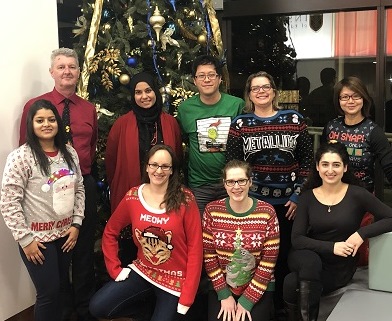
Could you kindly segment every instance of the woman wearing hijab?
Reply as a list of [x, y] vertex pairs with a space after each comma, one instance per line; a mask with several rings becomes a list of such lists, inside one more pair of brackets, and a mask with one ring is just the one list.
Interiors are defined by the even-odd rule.
[[105, 164], [107, 177], [110, 188], [111, 210], [113, 213], [116, 208], [126, 193], [130, 188], [141, 184], [141, 177], [142, 169], [146, 167], [142, 162], [150, 148], [157, 144], [165, 144], [171, 146], [180, 161], [182, 158], [182, 152], [180, 128], [174, 117], [162, 111], [163, 104], [161, 95], [157, 84], [153, 76], [146, 72], [142, 72], [133, 76], [130, 83], [131, 97], [131, 111], [117, 119], [110, 131], [107, 142], [105, 160]]

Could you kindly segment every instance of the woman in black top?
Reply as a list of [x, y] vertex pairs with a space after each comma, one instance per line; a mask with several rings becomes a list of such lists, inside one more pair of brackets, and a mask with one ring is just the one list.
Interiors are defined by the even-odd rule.
[[[292, 272], [285, 278], [284, 291], [284, 298], [289, 308], [289, 320], [297, 320], [295, 314], [295, 304], [299, 298], [301, 314], [304, 321], [317, 320], [320, 298], [322, 293], [329, 293], [348, 284], [356, 270], [357, 256], [357, 250], [366, 238], [373, 237], [392, 230], [392, 209], [383, 203], [365, 189], [356, 185], [356, 179], [349, 170], [349, 156], [344, 145], [340, 143], [334, 142], [327, 144], [323, 144], [316, 153], [315, 162], [298, 204], [297, 212], [292, 231], [292, 241], [293, 249], [289, 256], [288, 264]], [[368, 226], [360, 227], [361, 220], [367, 211], [374, 214], [376, 222]]]

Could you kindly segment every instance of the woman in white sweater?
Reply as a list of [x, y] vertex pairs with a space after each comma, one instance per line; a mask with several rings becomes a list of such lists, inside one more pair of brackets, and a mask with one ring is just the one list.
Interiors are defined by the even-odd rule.
[[76, 152], [71, 146], [65, 144], [62, 121], [55, 107], [48, 100], [38, 100], [30, 108], [27, 118], [27, 132], [26, 143], [10, 153], [7, 159], [2, 181], [0, 207], [5, 222], [19, 246], [21, 257], [36, 288], [35, 321], [51, 321], [58, 320], [61, 316], [61, 293], [68, 276], [69, 265], [71, 260], [71, 251], [75, 246], [84, 215], [84, 204], [85, 196], [82, 177]]

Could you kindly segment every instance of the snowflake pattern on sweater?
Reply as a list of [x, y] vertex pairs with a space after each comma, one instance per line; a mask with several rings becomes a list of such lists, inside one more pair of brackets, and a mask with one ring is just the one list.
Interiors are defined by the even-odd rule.
[[241, 115], [234, 119], [231, 125], [228, 138], [226, 160], [238, 159], [247, 161], [252, 165], [253, 173], [253, 183], [250, 189], [250, 194], [271, 204], [284, 204], [289, 200], [297, 202], [301, 186], [308, 174], [313, 157], [312, 141], [303, 118], [298, 112], [291, 110], [279, 110], [274, 116], [266, 118], [259, 117], [254, 114]]
[[203, 217], [203, 232], [204, 262], [206, 271], [220, 300], [225, 299], [233, 294], [241, 297], [237, 301], [249, 311], [260, 299], [265, 291], [273, 289], [274, 279], [273, 273], [279, 249], [279, 226], [274, 208], [269, 204], [253, 198], [253, 206], [248, 212], [239, 214], [230, 209], [229, 198], [225, 198], [208, 204]]

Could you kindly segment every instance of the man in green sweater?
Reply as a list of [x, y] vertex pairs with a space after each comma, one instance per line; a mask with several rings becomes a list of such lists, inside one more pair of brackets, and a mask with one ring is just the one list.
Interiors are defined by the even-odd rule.
[[193, 63], [192, 70], [192, 75], [199, 94], [188, 99], [179, 106], [177, 118], [181, 127], [182, 132], [189, 149], [188, 176], [188, 184], [196, 198], [201, 215], [203, 214], [206, 204], [210, 202], [224, 197], [227, 195], [222, 183], [222, 170], [225, 164], [225, 156], [227, 139], [231, 121], [242, 112], [244, 105], [244, 101], [240, 98], [229, 95], [220, 91], [219, 88], [222, 81], [222, 70], [223, 64], [219, 59], [207, 55], [203, 55], [196, 58]]

